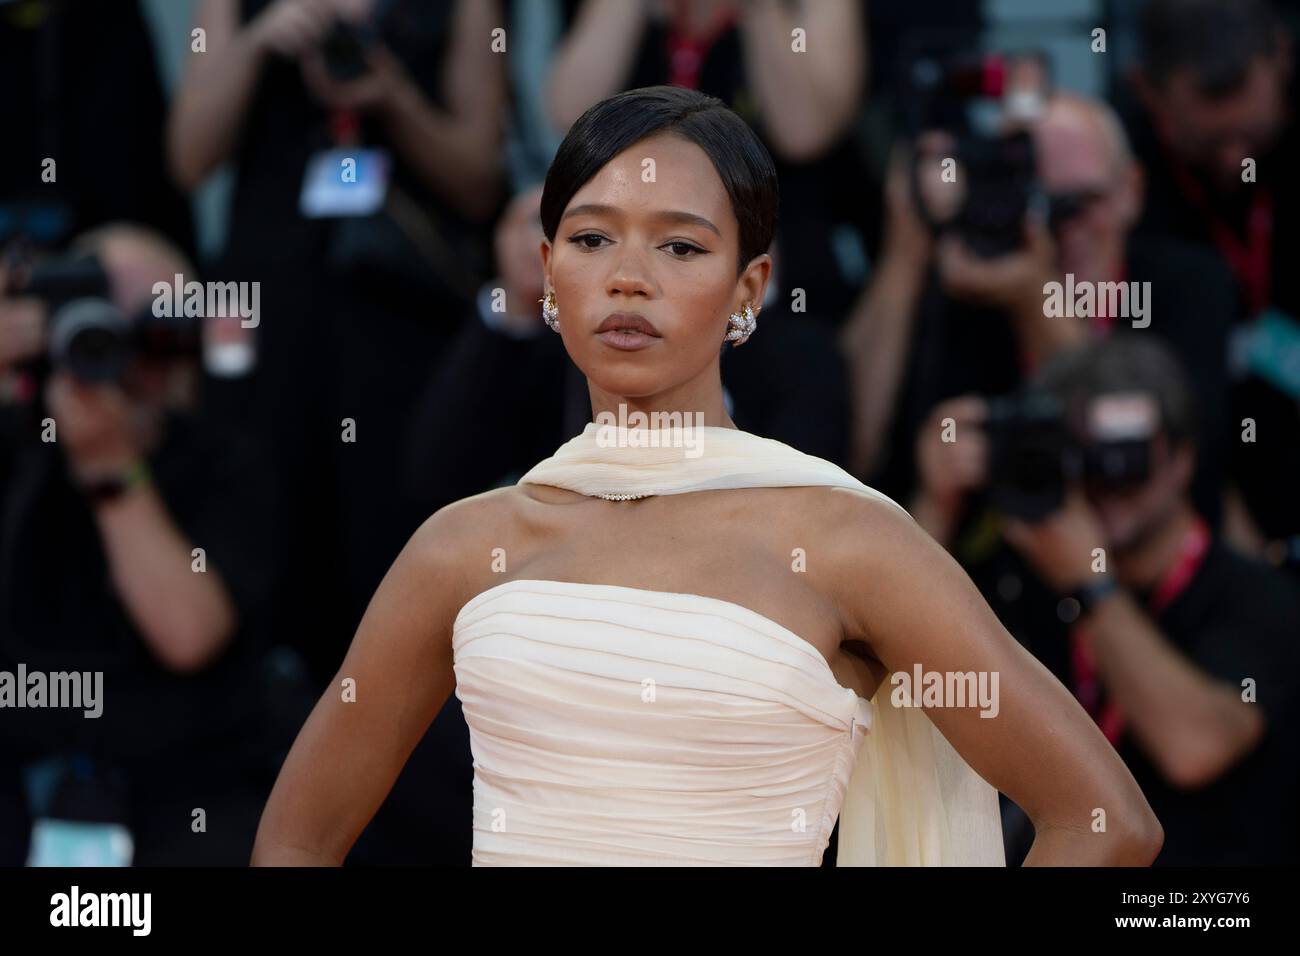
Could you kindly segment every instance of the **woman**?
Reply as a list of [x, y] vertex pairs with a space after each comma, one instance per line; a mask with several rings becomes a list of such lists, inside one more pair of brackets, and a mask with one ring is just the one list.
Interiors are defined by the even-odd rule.
[[[733, 428], [719, 381], [719, 349], [754, 332], [750, 305], [763, 301], [778, 188], [770, 157], [747, 126], [715, 98], [680, 88], [652, 87], [622, 93], [590, 108], [569, 131], [548, 173], [542, 203], [545, 313], [587, 379], [596, 421], [675, 413], [683, 425], [650, 431], [592, 424], [514, 485], [465, 499], [436, 512], [413, 536], [378, 589], [331, 690], [320, 700], [288, 758], [261, 821], [253, 863], [340, 864], [454, 687], [469, 723], [475, 759], [474, 862], [478, 864], [818, 864], [844, 802], [838, 863], [1003, 863], [994, 786], [1021, 805], [1038, 829], [1028, 863], [1147, 864], [1159, 849], [1162, 831], [1131, 776], [1075, 700], [1005, 632], [958, 566], [900, 508], [829, 463]], [[994, 707], [894, 707], [900, 689], [916, 672], [996, 677]]]
[[[478, 41], [499, 23], [498, 4], [469, 0], [203, 0], [195, 5], [194, 27], [205, 48], [191, 55], [168, 121], [169, 161], [174, 180], [191, 191], [226, 162], [233, 170], [225, 243], [212, 269], [219, 280], [258, 280], [262, 320], [255, 331], [259, 362], [248, 382], [225, 387], [235, 420], [266, 444], [274, 490], [277, 594], [273, 609], [277, 632], [312, 635], [300, 645], [314, 676], [322, 686], [336, 668], [369, 597], [420, 516], [387, 480], [397, 467], [405, 419], [432, 362], [453, 335], [487, 263], [487, 224], [502, 201], [497, 118], [506, 102], [503, 60]], [[389, 168], [382, 207], [366, 215], [343, 215], [327, 172], [342, 162], [332, 151], [358, 158], [362, 181], [367, 168]], [[355, 422], [357, 442], [340, 441], [342, 420]], [[318, 556], [309, 572], [296, 557], [299, 548]]]

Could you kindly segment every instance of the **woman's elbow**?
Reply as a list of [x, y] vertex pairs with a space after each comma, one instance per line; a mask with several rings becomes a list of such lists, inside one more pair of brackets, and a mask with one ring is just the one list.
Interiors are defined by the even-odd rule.
[[1115, 845], [1115, 856], [1111, 865], [1132, 866], [1150, 866], [1155, 860], [1164, 844], [1164, 830], [1158, 818], [1144, 801], [1142, 806], [1133, 808], [1123, 815], [1121, 831]]

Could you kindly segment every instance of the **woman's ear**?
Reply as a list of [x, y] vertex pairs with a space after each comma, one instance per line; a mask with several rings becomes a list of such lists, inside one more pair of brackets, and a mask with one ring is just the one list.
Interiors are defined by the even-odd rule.
[[772, 257], [767, 252], [753, 258], [742, 274], [738, 283], [738, 289], [741, 301], [750, 303], [756, 312], [760, 310], [765, 299], [767, 286], [771, 276], [772, 266]]

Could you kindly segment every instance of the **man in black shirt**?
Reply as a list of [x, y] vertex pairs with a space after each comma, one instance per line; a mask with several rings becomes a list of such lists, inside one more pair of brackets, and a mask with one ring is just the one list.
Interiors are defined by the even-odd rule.
[[[1066, 492], [1064, 505], [1037, 522], [1001, 518], [993, 524], [1023, 560], [1016, 572], [1010, 562], [989, 559], [971, 573], [1009, 630], [1074, 691], [1125, 760], [1165, 829], [1165, 842], [1156, 865], [1295, 863], [1300, 857], [1296, 739], [1298, 691], [1296, 636], [1300, 631], [1300, 594], [1286, 575], [1229, 549], [1194, 510], [1187, 493], [1194, 460], [1193, 420], [1185, 376], [1155, 341], [1129, 335], [1063, 354], [1043, 369], [1039, 385], [1062, 400], [1072, 442], [1095, 453], [1083, 480]], [[950, 521], [934, 521], [953, 499], [944, 488], [983, 485], [1001, 469], [991, 464], [982, 429], [969, 427], [984, 409], [957, 423], [955, 442], [932, 442], [922, 464], [926, 489], [912, 508], [920, 521], [943, 535]], [[954, 551], [960, 556], [972, 546], [954, 536]], [[1012, 835], [1009, 859], [1024, 849]], [[960, 409], [940, 407], [936, 414], [960, 414]]]
[[[890, 219], [879, 267], [855, 312], [843, 342], [854, 372], [854, 471], [893, 497], [905, 500], [915, 489], [914, 438], [937, 402], [970, 392], [988, 397], [1013, 390], [1053, 353], [1087, 339], [1115, 333], [1155, 336], [1170, 346], [1194, 382], [1202, 424], [1203, 452], [1192, 489], [1197, 508], [1215, 525], [1220, 515], [1227, 441], [1227, 333], [1234, 309], [1231, 276], [1205, 249], [1171, 239], [1136, 240], [1131, 234], [1142, 204], [1144, 174], [1133, 158], [1119, 121], [1103, 102], [1057, 93], [1032, 125], [1039, 179], [1047, 195], [1072, 199], [1073, 215], [1058, 218], [1051, 230], [1030, 221], [1024, 247], [993, 258], [977, 258], [956, 235], [930, 236], [915, 209], [904, 165], [895, 165], [889, 190]], [[1052, 282], [1064, 288], [1121, 284], [1147, 289], [1141, 314], [1111, 315], [1109, 308], [1049, 313], [1046, 290]], [[959, 187], [939, 182], [938, 165], [925, 162], [919, 177], [944, 193]]]
[[1300, 363], [1300, 274], [1293, 265], [1300, 242], [1300, 190], [1294, 172], [1300, 153], [1300, 131], [1290, 111], [1296, 91], [1290, 48], [1294, 40], [1266, 0], [1150, 0], [1141, 19], [1141, 56], [1128, 113], [1135, 149], [1148, 170], [1149, 194], [1138, 231], [1147, 236], [1174, 237], [1200, 245], [1232, 270], [1237, 298], [1231, 417], [1239, 429], [1250, 418], [1255, 440], [1234, 443], [1230, 469], [1243, 509], [1232, 496], [1233, 540], [1252, 546], [1300, 534], [1300, 500], [1292, 493], [1300, 479]]

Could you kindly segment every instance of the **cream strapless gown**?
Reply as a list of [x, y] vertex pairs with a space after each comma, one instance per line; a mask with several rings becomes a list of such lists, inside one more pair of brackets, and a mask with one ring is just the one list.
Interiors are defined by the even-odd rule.
[[[819, 865], [838, 817], [838, 865], [1005, 865], [996, 792], [966, 764], [920, 709], [891, 707], [887, 679], [872, 702], [838, 683], [825, 657], [805, 639], [753, 610], [718, 598], [600, 584], [514, 578], [483, 591], [461, 609], [452, 628], [456, 691], [469, 727], [474, 766], [473, 865]], [[520, 479], [602, 496], [686, 493], [719, 488], [826, 485], [849, 487], [898, 507], [830, 462], [742, 431], [718, 427], [621, 432], [593, 423]], [[658, 435], [659, 448], [634, 444]], [[698, 441], [699, 455], [682, 445]]]

